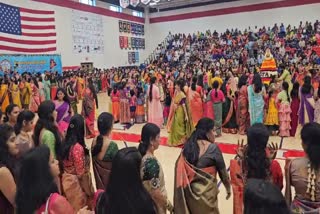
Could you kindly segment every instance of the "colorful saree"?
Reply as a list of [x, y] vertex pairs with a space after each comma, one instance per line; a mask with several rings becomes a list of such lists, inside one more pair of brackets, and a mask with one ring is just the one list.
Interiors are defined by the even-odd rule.
[[[255, 93], [253, 89], [253, 85], [251, 85], [247, 87], [248, 93], [249, 106], [250, 120], [250, 124], [252, 125], [256, 123], [263, 123], [264, 115], [264, 100], [262, 92], [258, 93]], [[264, 90], [264, 89], [265, 88], [261, 89]]]
[[18, 85], [14, 83], [12, 83], [10, 90], [11, 91], [11, 95], [13, 103], [19, 106], [20, 109], [22, 107], [21, 102], [20, 91]]
[[216, 170], [214, 166], [202, 169], [197, 168], [193, 166], [187, 162], [181, 153], [175, 165], [175, 174], [174, 197], [174, 214], [187, 214], [202, 213], [219, 214], [218, 205], [218, 191], [216, 176]]
[[32, 90], [31, 98], [30, 101], [30, 105], [29, 107], [30, 111], [35, 112], [39, 111], [38, 110], [38, 108], [41, 102], [40, 99], [39, 89], [34, 84], [30, 84], [30, 86]]
[[85, 88], [85, 80], [83, 78], [79, 77], [78, 79], [77, 86], [77, 90], [78, 98], [80, 101], [83, 97], [83, 93]]
[[57, 90], [58, 88], [56, 83], [51, 83], [51, 92], [50, 90], [51, 96], [51, 100], [54, 100], [56, 96], [57, 92]]
[[314, 120], [314, 101], [313, 96], [311, 93], [307, 94], [303, 94], [301, 91], [301, 87], [300, 89], [300, 100], [299, 115], [298, 113], [299, 119], [299, 124], [302, 125], [303, 125], [309, 122], [313, 122]]
[[120, 120], [120, 94], [118, 90], [115, 94], [112, 90], [111, 94], [112, 108], [112, 112], [114, 119], [115, 123], [116, 122]]
[[[227, 95], [226, 100], [223, 104], [223, 109], [224, 121], [222, 125], [223, 129], [224, 132], [229, 133], [236, 134], [237, 132], [236, 112], [235, 102], [228, 96]], [[230, 93], [229, 91], [228, 93]]]
[[[183, 92], [178, 92], [180, 93], [176, 94], [173, 100], [171, 109], [170, 110], [168, 122], [168, 130], [170, 130], [169, 135], [168, 144], [171, 146], [178, 146], [184, 144], [184, 143], [188, 137], [189, 138], [194, 128], [189, 108], [189, 105], [187, 101], [186, 96]], [[186, 121], [186, 117], [183, 106], [184, 104], [187, 112], [188, 121]]]
[[4, 113], [7, 107], [10, 103], [9, 98], [9, 93], [8, 86], [6, 84], [2, 84], [0, 88], [0, 99], [1, 111]]
[[120, 90], [120, 98], [119, 119], [121, 124], [130, 123], [131, 119], [130, 118], [130, 107], [128, 98], [127, 93], [128, 92], [124, 89], [122, 90]]
[[51, 86], [50, 80], [43, 80], [43, 84], [44, 90], [45, 100], [49, 100], [51, 99], [50, 92], [50, 84]]
[[247, 129], [250, 125], [250, 116], [248, 110], [248, 97], [247, 86], [242, 86], [239, 91], [238, 101], [237, 112], [237, 121], [239, 129], [239, 134], [243, 135], [245, 134]]
[[188, 96], [188, 97], [190, 105], [190, 110], [192, 115], [193, 125], [196, 126], [198, 122], [203, 116], [203, 110], [202, 93], [202, 88], [199, 86], [197, 86], [196, 91], [190, 90], [189, 89]]
[[35, 213], [36, 214], [53, 214], [68, 213], [72, 214], [76, 213], [68, 201], [62, 196], [57, 193], [52, 193], [47, 200], [47, 202], [40, 207]]
[[[88, 186], [92, 186], [91, 176], [90, 169], [90, 156], [85, 156], [83, 147], [78, 143], [70, 148], [69, 157], [63, 161], [64, 171], [62, 175], [62, 185], [65, 195], [67, 199], [70, 203], [76, 212], [88, 204], [89, 208], [92, 202], [94, 193], [93, 188], [90, 194], [86, 191]], [[84, 178], [88, 176], [89, 180]]]
[[[230, 161], [230, 173], [231, 181], [233, 196], [233, 214], [243, 214], [244, 206], [243, 207], [244, 193], [244, 188], [246, 180], [246, 173], [243, 168], [243, 161], [234, 159]], [[270, 171], [271, 175], [270, 179], [272, 183], [279, 187], [280, 191], [283, 187], [283, 179], [282, 170], [278, 162], [274, 160], [272, 160], [270, 167]]]
[[137, 107], [135, 117], [135, 123], [144, 123], [145, 121], [145, 108], [144, 106], [145, 102], [145, 98], [141, 93], [140, 97], [137, 98]]
[[89, 88], [88, 87], [85, 91], [82, 107], [82, 114], [85, 118], [86, 128], [86, 134], [87, 138], [93, 138], [95, 135], [94, 127], [95, 115], [95, 100]]
[[55, 105], [57, 113], [57, 117], [56, 121], [58, 124], [59, 129], [61, 133], [62, 133], [66, 132], [71, 118], [70, 109], [70, 107], [68, 103], [64, 101], [61, 104], [60, 102], [56, 100], [54, 103], [55, 103]]
[[20, 83], [19, 87], [21, 92], [21, 99], [22, 105], [24, 109], [29, 109], [30, 100], [32, 91], [30, 85], [30, 83], [26, 82], [24, 83]]
[[[149, 97], [148, 100], [148, 121], [149, 123], [153, 123], [157, 125], [161, 128], [163, 127], [163, 121], [164, 123], [163, 114], [163, 109], [160, 100], [161, 98], [160, 91], [159, 87], [154, 84], [153, 83], [152, 92], [152, 99], [151, 103]], [[147, 91], [148, 96], [149, 94], [150, 86], [148, 90]]]

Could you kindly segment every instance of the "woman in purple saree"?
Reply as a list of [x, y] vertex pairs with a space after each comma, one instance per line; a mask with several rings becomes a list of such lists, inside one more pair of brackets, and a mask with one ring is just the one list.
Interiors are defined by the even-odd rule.
[[299, 124], [302, 126], [307, 123], [315, 121], [314, 120], [314, 103], [313, 92], [313, 88], [311, 84], [311, 78], [310, 76], [306, 76], [304, 79], [304, 83], [299, 92], [300, 101], [299, 114], [298, 112]]
[[72, 115], [72, 108], [70, 108], [70, 103], [69, 99], [65, 90], [61, 88], [60, 87], [57, 91], [57, 95], [56, 95], [54, 103], [56, 108], [55, 109], [57, 112], [57, 116], [56, 121], [58, 125], [59, 129], [60, 132], [64, 134], [67, 129]]

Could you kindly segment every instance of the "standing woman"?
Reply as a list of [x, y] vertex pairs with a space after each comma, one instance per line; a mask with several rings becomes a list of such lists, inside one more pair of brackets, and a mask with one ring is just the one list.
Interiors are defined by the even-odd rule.
[[18, 105], [20, 109], [22, 107], [21, 102], [20, 95], [20, 91], [18, 86], [18, 82], [15, 77], [12, 82], [11, 80], [10, 89], [10, 91], [13, 103], [14, 104]]
[[141, 167], [140, 171], [143, 184], [146, 189], [150, 194], [154, 201], [156, 205], [157, 210], [157, 214], [167, 214], [166, 210], [173, 211], [173, 207], [167, 196], [167, 193], [165, 185], [164, 174], [162, 167], [160, 163], [155, 156], [154, 153], [159, 147], [160, 139], [160, 128], [156, 125], [151, 123], [147, 123], [147, 124], [143, 126], [141, 134], [141, 141], [138, 148], [140, 153], [142, 157]]
[[85, 126], [83, 117], [77, 113], [71, 118], [70, 122], [65, 139], [65, 142], [62, 147], [62, 158], [64, 171], [62, 175], [62, 186], [65, 193], [67, 199], [73, 207], [75, 211], [77, 211], [86, 206], [91, 206], [91, 200], [94, 193], [93, 186], [91, 178], [90, 169], [90, 160], [89, 151], [86, 147], [84, 136], [85, 132], [83, 127]]
[[96, 93], [91, 79], [88, 79], [88, 86], [85, 90], [84, 95], [82, 107], [82, 115], [83, 115], [85, 119], [86, 129], [86, 137], [87, 139], [94, 138], [95, 136], [94, 124], [95, 118], [95, 114], [96, 106], [98, 109], [98, 102], [97, 95]]
[[51, 88], [50, 93], [51, 99], [52, 101], [55, 97], [57, 92], [58, 86], [57, 78], [59, 78], [54, 74], [55, 73], [51, 74], [51, 78], [50, 82], [51, 84]]
[[29, 109], [33, 112], [37, 112], [38, 110], [38, 108], [41, 102], [40, 101], [40, 96], [38, 83], [35, 79], [31, 79], [30, 82], [30, 86], [32, 91], [31, 96]]
[[39, 90], [40, 102], [44, 102], [42, 101], [46, 100], [45, 97], [44, 87], [43, 83], [42, 78], [43, 77], [39, 76], [35, 79], [37, 79], [38, 87], [39, 85]]
[[50, 84], [51, 86], [50, 80], [48, 75], [45, 75], [44, 79], [43, 80], [43, 84], [44, 90], [45, 100], [49, 100], [51, 99], [50, 94]]
[[75, 88], [73, 80], [69, 82], [68, 82], [66, 86], [66, 89], [67, 95], [69, 99], [71, 108], [72, 108], [72, 112], [75, 114], [79, 113], [78, 112], [77, 103], [78, 105], [78, 99], [76, 91], [73, 89]]
[[144, 123], [145, 121], [145, 106], [144, 108], [145, 102], [145, 96], [142, 87], [137, 87], [137, 106], [135, 118], [135, 122], [138, 123]]
[[32, 90], [29, 82], [28, 81], [30, 80], [25, 79], [28, 77], [22, 77], [22, 81], [21, 81], [19, 86], [21, 94], [21, 100], [23, 109], [29, 110], [27, 109], [29, 109], [31, 94], [32, 94]]
[[98, 137], [94, 139], [92, 143], [91, 150], [93, 165], [93, 170], [95, 178], [96, 184], [96, 189], [104, 189], [107, 185], [109, 181], [109, 178], [112, 166], [112, 161], [118, 151], [118, 147], [116, 143], [110, 139], [112, 132], [114, 121], [112, 114], [104, 112], [99, 115], [97, 123], [99, 133]]
[[290, 116], [291, 112], [290, 103], [289, 89], [289, 85], [288, 83], [284, 81], [282, 84], [282, 90], [277, 96], [277, 101], [279, 105], [280, 106], [278, 111], [279, 113], [279, 127], [280, 133], [279, 131], [279, 136], [284, 137], [289, 137], [290, 135], [290, 128], [291, 130], [290, 124], [291, 120]]
[[120, 84], [120, 111], [119, 113], [120, 117], [119, 119], [121, 124], [130, 123], [130, 114], [129, 97], [129, 91], [126, 87], [126, 82], [124, 79]]
[[159, 126], [160, 129], [161, 127], [162, 129], [164, 120], [163, 121], [163, 116], [162, 112], [163, 112], [162, 106], [160, 100], [161, 99], [160, 92], [159, 88], [156, 83], [157, 79], [157, 78], [153, 76], [150, 80], [150, 85], [147, 91], [148, 109], [148, 121], [149, 123], [153, 123]]
[[175, 88], [176, 90], [175, 97], [173, 98], [172, 107], [169, 114], [168, 125], [168, 130], [170, 130], [169, 136], [168, 143], [171, 146], [178, 146], [184, 144], [191, 134], [194, 128], [188, 104], [184, 90], [185, 83], [183, 79], [179, 79], [176, 84]]
[[119, 122], [120, 118], [120, 91], [119, 93], [117, 84], [115, 84], [111, 93], [112, 108], [112, 112], [114, 119], [116, 123]]
[[203, 116], [203, 101], [202, 103], [203, 95], [203, 91], [201, 86], [197, 85], [197, 77], [193, 77], [192, 79], [191, 90], [188, 91], [188, 98], [190, 105], [190, 109], [192, 116], [192, 120], [194, 127], [198, 122]]
[[5, 112], [5, 111], [7, 107], [10, 103], [9, 98], [9, 94], [8, 81], [5, 79], [0, 79], [0, 99], [1, 111], [4, 112]]
[[219, 83], [218, 81], [214, 81], [212, 87], [213, 85], [213, 89], [211, 91], [210, 96], [212, 103], [213, 101], [214, 119], [215, 125], [217, 128], [216, 133], [217, 131], [217, 136], [215, 137], [219, 137], [221, 136], [222, 120], [222, 105], [225, 101], [225, 97], [223, 93], [219, 88]]
[[[306, 154], [306, 157], [297, 158], [290, 161], [287, 161], [285, 169], [286, 173], [286, 189], [285, 194], [288, 204], [291, 205], [291, 210], [293, 214], [307, 213], [314, 214], [319, 213], [320, 209], [319, 179], [320, 177], [320, 155], [319, 157], [320, 147], [319, 141], [320, 135], [320, 124], [313, 122], [304, 125], [301, 132], [302, 146]], [[291, 186], [293, 186], [295, 190], [295, 196], [292, 202]]]
[[239, 130], [239, 134], [241, 135], [245, 135], [247, 130], [250, 125], [250, 116], [248, 110], [248, 100], [247, 81], [247, 74], [246, 76], [245, 74], [240, 77], [238, 85], [239, 92], [238, 97], [237, 117], [238, 124]]
[[61, 133], [65, 133], [68, 127], [70, 120], [71, 117], [73, 113], [71, 108], [70, 107], [70, 103], [69, 98], [66, 91], [62, 88], [57, 89], [57, 93], [54, 100], [55, 105], [55, 109], [57, 113], [56, 123], [57, 122], [59, 129], [59, 130]]
[[15, 104], [12, 104], [8, 105], [5, 111], [5, 114], [4, 123], [6, 123], [12, 127], [14, 127], [15, 126], [17, 122], [17, 118], [20, 112], [20, 108]]
[[80, 100], [82, 100], [85, 88], [85, 78], [82, 73], [78, 78], [77, 81], [77, 88], [78, 92], [77, 90], [78, 98]]
[[256, 123], [263, 123], [264, 115], [264, 97], [266, 97], [266, 92], [264, 87], [263, 86], [262, 81], [260, 75], [256, 73], [253, 78], [252, 85], [248, 86], [249, 107], [250, 121], [250, 125], [252, 125]]
[[298, 114], [300, 102], [299, 97], [299, 84], [300, 83], [296, 82], [293, 84], [293, 88], [291, 92], [291, 100], [292, 98], [291, 105], [291, 116], [290, 114], [291, 119], [290, 128], [291, 126], [290, 135], [292, 137], [296, 135], [296, 132], [298, 124]]
[[1, 132], [0, 139], [0, 209], [1, 213], [8, 214], [14, 214], [15, 199], [16, 191], [14, 158], [18, 153], [18, 149], [16, 146], [15, 141], [16, 135], [15, 137], [14, 129], [10, 126], [6, 124], [2, 124], [0, 127], [0, 134]]
[[25, 111], [20, 112], [17, 119], [17, 122], [14, 128], [15, 129], [16, 139], [16, 144], [19, 151], [18, 155], [16, 156], [20, 157], [32, 148], [34, 147], [34, 145], [32, 137], [30, 133], [33, 129], [33, 124], [35, 116], [34, 112], [27, 110], [23, 110]]
[[313, 88], [311, 84], [311, 77], [309, 76], [305, 76], [303, 85], [300, 89], [299, 94], [300, 99], [299, 116], [299, 125], [302, 126], [307, 123], [314, 121], [314, 109]]
[[38, 110], [38, 116], [39, 118], [34, 129], [34, 134], [33, 136], [35, 148], [43, 144], [47, 145], [52, 153], [54, 158], [60, 160], [61, 156], [61, 136], [58, 129], [58, 126], [56, 122], [57, 113], [55, 109], [55, 104], [51, 101], [48, 100], [41, 103]]
[[276, 151], [272, 148], [267, 148], [269, 137], [269, 131], [264, 125], [260, 123], [256, 123], [249, 128], [247, 132], [247, 140], [248, 144], [245, 146], [241, 145], [238, 149], [237, 153], [237, 159], [231, 160], [230, 163], [230, 170], [231, 182], [233, 190], [233, 208], [234, 214], [243, 214], [243, 198], [244, 188], [247, 182], [247, 179], [253, 178], [267, 180], [271, 181], [275, 185], [281, 190], [283, 187], [283, 177], [282, 170], [279, 163], [275, 160]]
[[231, 195], [231, 189], [229, 177], [221, 151], [215, 142], [214, 120], [207, 118], [202, 118], [198, 123], [195, 130], [187, 141], [175, 165], [175, 176], [174, 199], [174, 212], [178, 214], [193, 213], [208, 213], [217, 214], [219, 213], [218, 204], [218, 194], [219, 192], [217, 184], [217, 172], [226, 189], [227, 193], [227, 201]]

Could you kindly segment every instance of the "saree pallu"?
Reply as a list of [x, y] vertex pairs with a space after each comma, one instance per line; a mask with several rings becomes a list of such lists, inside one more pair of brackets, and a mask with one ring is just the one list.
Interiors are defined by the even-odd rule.
[[30, 105], [29, 107], [30, 111], [35, 112], [39, 111], [38, 110], [38, 108], [41, 102], [40, 99], [39, 89], [34, 85], [31, 85], [32, 91], [32, 93], [30, 101]]
[[128, 99], [120, 99], [120, 110], [119, 114], [120, 116], [119, 120], [120, 118], [120, 123], [122, 124], [126, 123], [130, 123], [131, 119], [130, 118], [130, 108]]
[[291, 207], [292, 214], [319, 214], [320, 212], [320, 202], [315, 202], [303, 200], [296, 197], [292, 202]]
[[93, 164], [93, 170], [96, 183], [96, 189], [105, 189], [109, 181], [109, 177], [111, 172], [112, 166], [112, 162], [110, 161], [103, 161], [99, 160], [95, 157], [92, 158]]
[[215, 127], [217, 127], [216, 131], [217, 135], [220, 135], [221, 134], [222, 122], [222, 103], [220, 102], [216, 103], [213, 104], [214, 114], [214, 119]]
[[[251, 85], [247, 87], [248, 93], [249, 107], [250, 121], [250, 125], [252, 125], [256, 123], [263, 123], [264, 115], [264, 101], [263, 97], [262, 92], [261, 92], [257, 94], [253, 91], [253, 86]], [[265, 88], [261, 89], [264, 90], [264, 89]]]
[[299, 124], [303, 125], [309, 122], [313, 122], [314, 120], [314, 102], [312, 94], [305, 94], [301, 93], [301, 89], [300, 90], [300, 94], [301, 94], [300, 99], [299, 116]]
[[18, 85], [14, 84], [13, 84], [11, 88], [11, 94], [13, 103], [19, 106], [20, 109], [22, 107], [21, 102], [20, 89], [19, 91]]
[[290, 114], [291, 120], [291, 125], [290, 123], [291, 128], [290, 132], [290, 136], [295, 136], [298, 124], [298, 114], [300, 102], [298, 98], [293, 98], [291, 104], [291, 116]]
[[239, 94], [237, 110], [237, 121], [239, 129], [239, 134], [243, 135], [247, 132], [246, 131], [250, 125], [250, 116], [248, 110], [248, 100], [247, 91], [247, 87], [245, 86], [240, 89]]
[[181, 153], [175, 165], [175, 174], [174, 197], [174, 214], [190, 214], [201, 213], [219, 214], [218, 203], [218, 190], [216, 176], [216, 171], [215, 167], [211, 167], [203, 169], [196, 168], [187, 162]]
[[86, 130], [86, 135], [87, 137], [91, 137], [95, 135], [94, 127], [95, 115], [95, 101], [93, 97], [89, 94], [87, 94], [92, 92], [86, 92], [83, 102], [83, 113], [85, 118]]
[[51, 92], [50, 90], [51, 94], [51, 98], [53, 101], [56, 96], [58, 87], [57, 88], [56, 84], [52, 83], [54, 84], [51, 84]]
[[55, 103], [57, 114], [57, 118], [56, 120], [58, 124], [60, 132], [63, 133], [65, 133], [67, 131], [68, 127], [71, 117], [70, 113], [69, 112], [69, 108], [70, 108], [68, 103], [66, 102], [61, 103], [63, 104], [59, 104], [58, 101], [55, 101]]
[[225, 118], [224, 116], [224, 121], [222, 125], [223, 129], [228, 133], [231, 132], [232, 134], [236, 134], [237, 130], [236, 113], [235, 108], [234, 101], [233, 101], [227, 97], [225, 102], [223, 105], [223, 112], [226, 113]]
[[10, 103], [9, 99], [9, 95], [8, 86], [4, 84], [2, 84], [0, 88], [0, 99], [1, 111], [4, 113], [5, 112], [7, 107]]
[[233, 214], [243, 214], [243, 208], [244, 210], [243, 203], [243, 197], [244, 183], [243, 179], [242, 174], [241, 162], [233, 159], [234, 160], [230, 160], [230, 175], [232, 188], [233, 198]]
[[203, 117], [206, 117], [211, 119], [214, 120], [215, 116], [214, 118], [214, 113], [213, 104], [211, 100], [204, 102], [203, 105]]
[[193, 124], [194, 126], [197, 125], [198, 121], [203, 117], [203, 104], [201, 96], [198, 92], [191, 90], [190, 89], [188, 95], [190, 106], [190, 112], [191, 110]]
[[137, 105], [135, 116], [135, 123], [144, 123], [145, 121], [145, 110], [144, 105]]
[[174, 101], [174, 102], [177, 106], [177, 107], [174, 111], [173, 107], [174, 108], [172, 105], [172, 111], [170, 114], [172, 118], [169, 118], [168, 123], [170, 127], [170, 129], [168, 143], [171, 146], [178, 146], [184, 144], [186, 140], [190, 137], [192, 133], [194, 128], [192, 120], [192, 118], [188, 105], [187, 99], [186, 98], [185, 105], [187, 111], [188, 121], [185, 120], [186, 116], [183, 108], [183, 104], [179, 103], [185, 98], [185, 96], [182, 91], [181, 93], [175, 96]]
[[115, 122], [119, 121], [120, 117], [120, 102], [118, 101], [113, 101], [112, 104], [112, 112], [114, 119]]

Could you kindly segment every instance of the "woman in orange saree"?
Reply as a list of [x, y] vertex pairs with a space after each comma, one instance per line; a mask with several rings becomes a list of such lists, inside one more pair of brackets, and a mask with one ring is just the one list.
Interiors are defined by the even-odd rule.
[[4, 113], [5, 112], [8, 105], [10, 104], [9, 99], [9, 93], [8, 84], [4, 81], [6, 80], [1, 80], [0, 91], [0, 99], [1, 111]]
[[85, 81], [83, 77], [83, 75], [79, 76], [81, 77], [78, 77], [77, 84], [77, 88], [78, 98], [80, 101], [80, 99], [82, 100], [85, 87]]
[[118, 90], [117, 85], [114, 85], [113, 91], [111, 93], [112, 108], [112, 112], [114, 119], [115, 122], [119, 122], [120, 118], [120, 92]]
[[267, 144], [269, 139], [269, 131], [264, 125], [260, 123], [256, 123], [248, 129], [247, 134], [248, 144], [245, 146], [243, 146], [243, 142], [239, 145], [237, 158], [230, 161], [230, 174], [234, 200], [233, 201], [233, 214], [243, 214], [243, 208], [244, 210], [243, 201], [244, 187], [246, 183], [247, 179], [251, 178], [262, 179], [270, 181], [275, 185], [281, 190], [283, 187], [283, 176], [281, 168], [278, 162], [275, 159], [277, 147], [273, 145], [267, 148]]
[[174, 204], [174, 214], [181, 214], [204, 213], [219, 214], [218, 203], [218, 196], [219, 190], [218, 190], [216, 174], [218, 173], [227, 191], [227, 195], [226, 199], [229, 199], [231, 195], [230, 181], [222, 154], [218, 146], [214, 143], [215, 139], [214, 122], [212, 119], [206, 118], [202, 118], [197, 124], [196, 129], [186, 143], [183, 150], [178, 159], [175, 166]]
[[193, 125], [195, 126], [198, 122], [203, 116], [203, 104], [202, 100], [203, 96], [202, 87], [197, 85], [196, 86], [197, 81], [197, 77], [193, 77], [192, 81], [191, 90], [188, 91], [188, 97], [190, 105], [190, 110], [191, 112]]
[[38, 108], [41, 102], [40, 100], [40, 96], [38, 83], [35, 79], [31, 79], [30, 85], [32, 92], [31, 96], [29, 109], [33, 112], [37, 112], [38, 110]]

